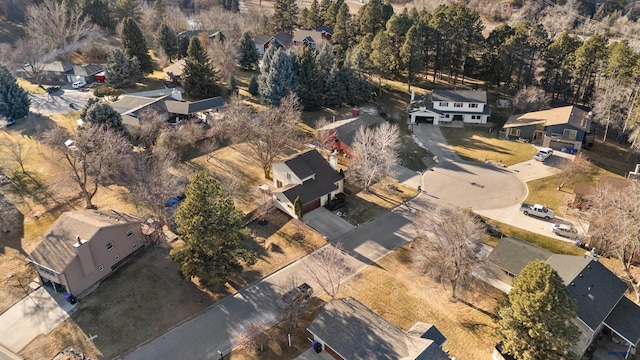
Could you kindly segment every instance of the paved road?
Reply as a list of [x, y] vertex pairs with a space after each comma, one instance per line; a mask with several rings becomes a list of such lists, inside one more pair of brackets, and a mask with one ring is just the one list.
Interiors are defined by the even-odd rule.
[[[91, 91], [81, 91], [73, 89], [70, 89], [70, 86], [65, 86], [63, 90], [59, 91], [52, 95], [46, 94], [30, 94], [31, 103], [30, 110], [31, 112], [38, 113], [45, 115], [64, 114], [79, 110], [84, 106], [89, 99], [94, 97]], [[70, 104], [73, 104], [74, 108], [71, 108]]]

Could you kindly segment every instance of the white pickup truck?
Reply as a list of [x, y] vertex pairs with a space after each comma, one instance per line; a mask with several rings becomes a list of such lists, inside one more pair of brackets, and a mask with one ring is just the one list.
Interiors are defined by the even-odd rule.
[[523, 203], [520, 208], [520, 211], [526, 215], [530, 215], [535, 216], [549, 220], [554, 218], [554, 212], [551, 210], [539, 204], [532, 205]]

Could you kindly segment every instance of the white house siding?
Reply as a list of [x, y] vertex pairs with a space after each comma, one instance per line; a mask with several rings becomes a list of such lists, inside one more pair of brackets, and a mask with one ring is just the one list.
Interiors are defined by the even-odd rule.
[[292, 203], [281, 193], [275, 193], [273, 194], [276, 199], [275, 204], [276, 207], [289, 215], [294, 218], [297, 218], [295, 214], [295, 211]]
[[[273, 163], [272, 167], [274, 186], [278, 187], [278, 180], [282, 183], [283, 186], [289, 184], [302, 184], [302, 180], [297, 177], [284, 163]], [[289, 177], [286, 175], [289, 174]]]
[[[433, 101], [433, 106], [435, 110], [446, 112], [455, 113], [459, 111], [466, 112], [464, 113], [470, 112], [483, 113], [485, 104], [483, 103], [479, 103], [463, 102], [461, 107], [455, 107], [453, 104], [458, 102], [454, 102], [448, 101], [450, 102]], [[470, 107], [470, 104], [476, 104], [479, 106], [475, 108]], [[440, 103], [446, 103], [448, 106], [441, 106]]]

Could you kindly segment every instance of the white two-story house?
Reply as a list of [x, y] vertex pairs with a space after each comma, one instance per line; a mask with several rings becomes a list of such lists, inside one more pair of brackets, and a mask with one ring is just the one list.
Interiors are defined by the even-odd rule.
[[491, 112], [485, 91], [465, 90], [433, 90], [431, 95], [428, 94], [415, 96], [412, 94], [411, 102], [408, 108], [409, 118], [409, 124], [431, 123], [436, 125], [456, 121], [473, 124], [486, 124], [490, 118]]

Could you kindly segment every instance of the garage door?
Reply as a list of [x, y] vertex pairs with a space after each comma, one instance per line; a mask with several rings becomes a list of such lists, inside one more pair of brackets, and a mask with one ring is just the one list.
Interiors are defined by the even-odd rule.
[[434, 122], [434, 117], [418, 116], [415, 117], [415, 122], [418, 123], [424, 123], [433, 124]]
[[563, 148], [571, 149], [573, 148], [573, 144], [569, 144], [555, 141], [550, 141], [549, 147], [555, 150], [560, 150]]
[[304, 205], [303, 204], [302, 212], [303, 214], [320, 207], [321, 201], [321, 199], [319, 198], [314, 201], [311, 202]]

